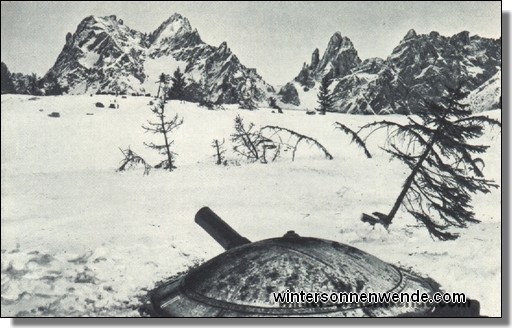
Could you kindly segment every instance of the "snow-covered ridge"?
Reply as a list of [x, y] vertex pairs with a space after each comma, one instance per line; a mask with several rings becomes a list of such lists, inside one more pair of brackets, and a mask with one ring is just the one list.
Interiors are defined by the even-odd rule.
[[[374, 58], [361, 61], [350, 40], [337, 32], [331, 38], [320, 61], [319, 49], [315, 49], [312, 55], [311, 63], [304, 65], [295, 79], [280, 90], [281, 100], [296, 107], [312, 109], [311, 97], [306, 90], [316, 89], [323, 76], [328, 75], [334, 79], [336, 101], [333, 111], [357, 114], [387, 114], [392, 113], [407, 114], [414, 113], [421, 109], [424, 99], [437, 102], [449, 86], [453, 88], [459, 86], [466, 92], [475, 91], [486, 83], [491, 84], [494, 80], [498, 86], [501, 80], [501, 75], [496, 75], [501, 65], [501, 40], [470, 36], [467, 30], [447, 38], [434, 31], [428, 34], [418, 34], [411, 28], [386, 59]], [[491, 103], [474, 100], [472, 108], [476, 112], [499, 107], [496, 97], [492, 97]], [[499, 92], [495, 87], [493, 93]]]
[[101, 93], [156, 94], [158, 77], [161, 73], [172, 74], [177, 67], [181, 68], [188, 80], [191, 91], [196, 97], [195, 101], [204, 100], [217, 101], [223, 103], [237, 103], [245, 97], [246, 87], [250, 85], [251, 97], [257, 102], [265, 102], [274, 89], [261, 78], [255, 71], [244, 66], [230, 50], [225, 42], [218, 47], [208, 45], [202, 41], [197, 30], [193, 29], [187, 18], [176, 13], [160, 25], [154, 32], [147, 34], [131, 29], [114, 15], [102, 17], [90, 16], [84, 19], [78, 26], [74, 34], [68, 33], [65, 45], [56, 62], [49, 72], [54, 73], [61, 84], [68, 87], [71, 94]]

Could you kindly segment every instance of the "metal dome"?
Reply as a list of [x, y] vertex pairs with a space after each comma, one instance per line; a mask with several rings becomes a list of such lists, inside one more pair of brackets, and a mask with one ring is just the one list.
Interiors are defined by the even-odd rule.
[[371, 292], [377, 293], [392, 292], [406, 292], [412, 294], [417, 290], [431, 294], [439, 291], [436, 285], [423, 278], [387, 263], [359, 249], [333, 241], [315, 238], [301, 237], [290, 231], [282, 237], [264, 240], [252, 243], [239, 235], [209, 209], [204, 207], [196, 217], [196, 221], [228, 250], [206, 262], [179, 279], [168, 282], [154, 291], [151, 296], [151, 302], [156, 313], [162, 316], [208, 317], [219, 316], [266, 316], [334, 316], [343, 317], [418, 316], [431, 316], [435, 310], [434, 306], [389, 305], [336, 304], [332, 303], [314, 304], [307, 303], [286, 305], [275, 302], [272, 293], [288, 291], [352, 293]]

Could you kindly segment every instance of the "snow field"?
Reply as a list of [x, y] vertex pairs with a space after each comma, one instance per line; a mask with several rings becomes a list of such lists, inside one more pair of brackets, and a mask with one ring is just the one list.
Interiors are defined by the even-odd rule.
[[[400, 211], [388, 232], [379, 226], [374, 228], [360, 221], [361, 212], [388, 211], [408, 173], [406, 168], [377, 148], [385, 135], [377, 133], [369, 144], [374, 159], [367, 159], [346, 135], [334, 129], [333, 122], [339, 121], [353, 128], [383, 117], [334, 114], [308, 116], [303, 111], [285, 111], [284, 115], [274, 114], [267, 107], [250, 113], [229, 105], [225, 111], [208, 111], [190, 103], [170, 102], [167, 106], [169, 116], [177, 113], [184, 118], [184, 125], [173, 134], [178, 169], [171, 173], [153, 170], [148, 177], [142, 175], [143, 169], [115, 173], [122, 156], [117, 147], [129, 147], [154, 165], [162, 158], [142, 145], [143, 141], [159, 141], [158, 137], [145, 133], [140, 126], [153, 118], [147, 105], [151, 98], [140, 97], [86, 96], [41, 97], [30, 101], [30, 96], [2, 95], [1, 127], [2, 149], [1, 237], [2, 265], [2, 316], [22, 315], [73, 316], [137, 316], [141, 298], [158, 282], [222, 252], [222, 248], [193, 222], [194, 214], [203, 206], [209, 206], [242, 235], [254, 241], [283, 235], [287, 230], [294, 230], [300, 235], [334, 240], [357, 247], [391, 263], [411, 269], [438, 282], [448, 292], [462, 292], [480, 301], [483, 315], [499, 316], [501, 312], [501, 189], [474, 197], [474, 210], [482, 222], [462, 231], [459, 240], [446, 242], [434, 241], [407, 213]], [[293, 163], [288, 153], [277, 162], [266, 164], [246, 164], [230, 151], [230, 135], [233, 131], [233, 119], [238, 114], [257, 126], [276, 125], [292, 129], [314, 138], [324, 145], [335, 158], [327, 161], [317, 149], [301, 145]], [[484, 173], [499, 183], [501, 179], [501, 137], [497, 131], [489, 131], [481, 142], [492, 146], [483, 157], [486, 163]], [[216, 166], [211, 146], [212, 139], [226, 139], [228, 166]], [[490, 111], [488, 115], [499, 119], [501, 111]], [[115, 100], [120, 109], [108, 109], [108, 105]], [[406, 118], [392, 115], [384, 118], [401, 121]], [[60, 112], [61, 118], [47, 117], [53, 111]], [[93, 107], [100, 100], [106, 108]]]

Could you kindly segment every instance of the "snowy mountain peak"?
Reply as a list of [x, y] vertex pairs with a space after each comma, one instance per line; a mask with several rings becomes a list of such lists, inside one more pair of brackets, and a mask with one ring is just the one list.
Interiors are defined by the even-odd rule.
[[111, 15], [107, 16], [104, 16], [100, 17], [92, 16], [94, 17], [98, 20], [106, 21], [107, 22], [118, 23], [116, 15]]
[[114, 15], [102, 17], [92, 16], [87, 17], [80, 22], [75, 33], [66, 35], [66, 42], [56, 62], [46, 75], [54, 74], [62, 85], [69, 88], [69, 92], [74, 94], [89, 93], [114, 93], [157, 94], [158, 84], [155, 83], [161, 73], [172, 74], [178, 67], [185, 75], [189, 89], [187, 93], [187, 100], [194, 101], [208, 100], [224, 103], [236, 103], [248, 97], [244, 87], [249, 84], [253, 86], [250, 90], [253, 101], [264, 103], [273, 89], [255, 71], [244, 66], [228, 47], [225, 41], [217, 47], [211, 46], [202, 41], [197, 30], [192, 28], [188, 19], [175, 12], [151, 34], [142, 33], [131, 29]]
[[470, 41], [469, 31], [463, 31], [461, 32], [456, 34], [452, 36], [452, 42], [456, 44], [462, 46], [467, 45], [471, 42]]
[[161, 49], [170, 48], [171, 50], [185, 46], [189, 47], [198, 45], [202, 42], [197, 31], [192, 28], [188, 19], [177, 13], [175, 13], [160, 25], [149, 37], [149, 43], [156, 48]]
[[[321, 58], [320, 57], [318, 48], [314, 50], [311, 57], [311, 65], [305, 64], [295, 79], [295, 80], [308, 88], [314, 87], [316, 83], [320, 81], [322, 77], [328, 74], [334, 78], [341, 77], [347, 74], [355, 67], [359, 65], [361, 61], [351, 41], [348, 37], [342, 36], [340, 32], [336, 32], [330, 39], [326, 49]], [[290, 84], [286, 86], [286, 94], [289, 94], [293, 86]], [[293, 103], [298, 103], [298, 100], [293, 100]]]
[[[104, 87], [113, 84], [124, 85], [129, 82], [125, 79], [129, 76], [130, 81], [139, 83], [144, 80], [145, 76], [142, 70], [142, 65], [138, 60], [139, 55], [143, 53], [143, 33], [132, 30], [114, 15], [101, 17], [95, 16], [88, 16], [80, 22], [74, 34], [67, 33], [66, 38], [66, 43], [50, 72], [56, 75], [63, 86], [69, 86], [74, 93], [81, 93], [90, 87], [98, 88], [98, 83], [91, 82], [102, 80]], [[122, 81], [116, 81], [106, 78], [116, 76], [115, 72], [124, 71], [116, 77]], [[96, 71], [97, 66], [103, 68]]]
[[83, 19], [79, 26], [77, 30], [83, 30], [91, 28], [94, 29], [99, 29], [108, 30], [120, 26], [118, 25], [123, 25], [123, 21], [120, 19], [118, 20], [116, 15], [102, 16], [96, 16], [92, 15]]
[[170, 16], [167, 20], [163, 22], [158, 30], [163, 30], [167, 31], [170, 35], [189, 32], [192, 32], [192, 28], [188, 19], [180, 14], [178, 13], [174, 13], [174, 14]]
[[353, 45], [350, 39], [347, 37], [342, 36], [340, 32], [335, 32], [337, 33], [334, 33], [329, 42], [328, 49], [329, 49], [343, 50], [353, 48]]
[[411, 39], [417, 36], [417, 34], [415, 30], [414, 29], [410, 29], [404, 37], [404, 41], [405, 40]]
[[433, 38], [434, 39], [440, 37], [440, 36], [439, 32], [435, 31], [431, 31], [429, 35], [429, 37]]
[[315, 68], [318, 64], [320, 59], [319, 58], [319, 50], [317, 47], [312, 54], [311, 63], [311, 68]]
[[281, 101], [314, 109], [319, 82], [326, 74], [335, 79], [331, 85], [336, 103], [332, 111], [363, 114], [387, 114], [392, 113], [409, 114], [419, 112], [425, 99], [435, 102], [442, 101], [442, 96], [448, 87], [461, 86], [463, 91], [475, 91], [470, 99], [473, 111], [500, 108], [500, 89], [501, 75], [497, 74], [501, 65], [501, 40], [471, 36], [466, 30], [450, 37], [442, 36], [434, 31], [428, 34], [418, 34], [411, 28], [386, 60], [373, 58], [361, 62], [350, 40], [344, 37], [338, 32], [331, 37], [327, 48], [318, 65], [304, 65], [298, 76], [280, 91]]
[[[104, 36], [110, 36], [112, 42], [114, 42], [120, 47], [127, 45], [127, 42], [115, 42], [117, 41], [128, 41], [133, 38], [140, 39], [142, 34], [131, 29], [127, 26], [123, 24], [125, 23], [115, 15], [101, 17], [97, 16], [89, 16], [82, 20], [80, 24], [79, 24], [75, 33], [75, 37], [70, 41], [76, 41], [80, 39], [83, 41], [90, 40], [93, 36], [97, 36], [104, 33]], [[84, 42], [79, 42], [79, 47], [83, 46]]]
[[343, 36], [342, 37], [341, 32], [338, 31], [334, 33], [331, 37], [330, 42], [338, 42], [342, 40]]
[[229, 48], [227, 46], [227, 42], [225, 41], [223, 41], [219, 46], [218, 48], [223, 50], [227, 50], [225, 49], [229, 50]]
[[215, 52], [218, 54], [222, 55], [220, 56], [224, 55], [224, 56], [232, 54], [232, 53], [226, 42], [224, 41], [218, 46]]

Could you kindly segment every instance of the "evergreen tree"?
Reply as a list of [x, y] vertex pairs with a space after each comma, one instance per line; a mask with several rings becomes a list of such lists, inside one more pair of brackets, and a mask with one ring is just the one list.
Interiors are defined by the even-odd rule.
[[276, 98], [272, 97], [269, 97], [268, 102], [269, 102], [269, 106], [273, 109], [277, 109], [278, 111], [278, 113], [283, 113], [282, 109], [277, 105], [277, 101]]
[[[34, 73], [27, 76], [27, 90], [29, 94], [34, 95], [41, 95], [42, 93], [39, 87], [39, 82], [40, 80], [35, 73]], [[58, 82], [56, 78], [51, 82], [55, 84], [54, 85], [55, 91], [60, 91], [59, 95], [60, 94], [62, 94], [62, 91]]]
[[181, 101], [185, 100], [185, 89], [187, 85], [186, 82], [184, 74], [181, 72], [179, 66], [173, 74], [173, 77], [171, 78], [172, 82], [172, 85], [169, 91], [169, 97], [170, 99], [181, 100]]
[[30, 94], [29, 89], [28, 75], [25, 75], [21, 73], [11, 73], [11, 78], [14, 85], [14, 89], [16, 94]]
[[245, 83], [239, 86], [240, 93], [239, 108], [242, 109], [254, 110], [258, 109], [257, 104], [254, 99], [256, 98], [255, 95], [255, 90], [254, 82], [248, 78], [247, 78]]
[[190, 82], [186, 87], [184, 91], [183, 100], [191, 102], [197, 102], [202, 103], [209, 102], [208, 92], [206, 92], [205, 87], [204, 87], [202, 82], [201, 81], [197, 82], [191, 81]]
[[[167, 85], [168, 85], [170, 81], [170, 77], [168, 74], [162, 73], [159, 76], [158, 80], [156, 83], [160, 84], [159, 85], [156, 97], [159, 98], [161, 89], [162, 89], [162, 83], [164, 86], [164, 90]], [[163, 93], [164, 93], [165, 96], [165, 90]]]
[[[388, 214], [373, 212], [374, 217], [363, 213], [363, 221], [374, 224], [378, 222], [388, 227], [394, 218], [401, 205], [418, 221], [426, 227], [431, 235], [442, 240], [456, 239], [458, 235], [449, 231], [450, 227], [465, 228], [468, 222], [478, 222], [472, 210], [471, 195], [477, 192], [488, 193], [490, 189], [498, 187], [492, 180], [485, 179], [482, 170], [483, 160], [474, 155], [485, 153], [488, 146], [476, 144], [468, 141], [483, 136], [485, 125], [502, 127], [500, 122], [483, 115], [472, 116], [466, 105], [459, 102], [467, 95], [457, 90], [449, 90], [449, 94], [438, 103], [426, 103], [425, 109], [418, 114], [419, 119], [408, 118], [408, 123], [402, 124], [385, 120], [364, 125], [356, 134], [340, 123], [336, 122], [338, 128], [353, 135], [355, 141], [364, 147], [364, 141], [378, 129], [386, 129], [388, 133], [383, 149], [409, 167], [410, 172], [392, 208]], [[358, 135], [366, 132], [366, 137], [361, 139]]]
[[329, 88], [333, 80], [328, 73], [322, 79], [321, 84], [319, 89], [318, 98], [317, 103], [318, 101], [319, 106], [317, 109], [321, 115], [325, 115], [326, 111], [332, 111], [334, 103], [333, 96], [329, 90]]
[[15, 87], [12, 78], [12, 76], [4, 62], [1, 62], [0, 66], [1, 70], [1, 94], [11, 93], [15, 93]]
[[143, 144], [147, 147], [153, 149], [166, 156], [164, 160], [154, 167], [165, 169], [171, 171], [177, 167], [174, 164], [174, 159], [176, 155], [170, 148], [174, 141], [170, 140], [170, 136], [169, 134], [183, 124], [183, 119], [180, 119], [177, 113], [170, 121], [166, 120], [165, 111], [165, 103], [164, 99], [159, 99], [159, 102], [152, 107], [151, 110], [159, 120], [156, 122], [152, 122], [148, 121], [148, 126], [142, 126], [145, 131], [157, 134], [161, 134], [165, 143], [157, 145], [151, 142]]
[[239, 108], [242, 109], [254, 110], [258, 109], [256, 102], [251, 98], [249, 97], [245, 98], [242, 98], [239, 102]]
[[219, 96], [219, 100], [223, 103], [229, 104], [232, 103], [236, 103], [238, 100], [238, 94], [237, 90], [235, 86], [236, 84], [234, 80], [233, 82], [233, 78], [232, 75], [226, 74], [223, 78], [221, 86], [220, 85], [221, 92]]
[[[45, 95], [61, 95], [65, 92], [67, 92], [68, 88], [65, 88], [60, 85], [56, 76], [53, 72], [49, 72], [42, 81], [45, 89]], [[38, 90], [37, 85], [37, 78], [34, 73], [33, 75], [29, 77], [29, 83], [28, 87], [31, 94], [37, 94]]]

